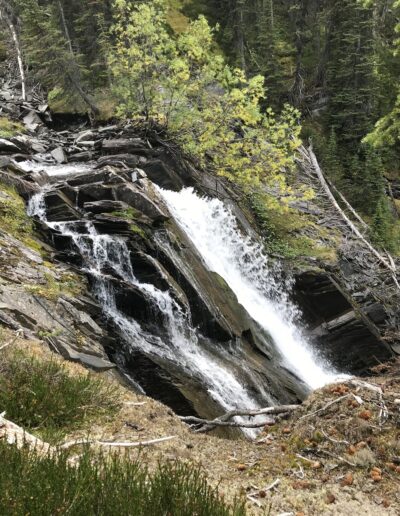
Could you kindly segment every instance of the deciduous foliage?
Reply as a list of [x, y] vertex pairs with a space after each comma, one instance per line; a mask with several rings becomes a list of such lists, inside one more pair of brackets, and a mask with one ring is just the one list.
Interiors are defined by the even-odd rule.
[[222, 56], [214, 52], [214, 33], [203, 15], [190, 23], [186, 31], [177, 36], [172, 35], [167, 25], [167, 4], [160, 0], [133, 5], [123, 0], [116, 0], [115, 5], [117, 17], [113, 30], [115, 37], [115, 46], [110, 58], [114, 90], [119, 99], [119, 114], [133, 118], [143, 118], [148, 122], [156, 122], [188, 152], [204, 164], [209, 157], [219, 173], [250, 187], [260, 181], [277, 181], [283, 185], [282, 171], [293, 166], [293, 151], [299, 143], [298, 112], [286, 105], [280, 115], [275, 115], [270, 108], [263, 112], [260, 105], [264, 98], [264, 78], [258, 75], [248, 79], [243, 71], [226, 65]]

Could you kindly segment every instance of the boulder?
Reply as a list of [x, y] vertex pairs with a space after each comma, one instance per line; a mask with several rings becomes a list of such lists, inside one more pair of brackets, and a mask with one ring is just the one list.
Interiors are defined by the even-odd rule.
[[83, 152], [78, 152], [71, 155], [69, 155], [69, 161], [72, 162], [86, 162], [92, 160], [94, 156], [93, 152], [89, 151], [81, 151]]
[[84, 203], [83, 208], [87, 211], [96, 214], [116, 212], [122, 212], [130, 208], [128, 204], [120, 201], [108, 200], [102, 200], [89, 202]]
[[113, 188], [115, 199], [122, 201], [145, 214], [148, 217], [154, 222], [162, 222], [168, 220], [170, 217], [166, 209], [155, 196], [152, 200], [148, 195], [150, 192], [145, 193], [133, 184], [124, 184]]
[[67, 160], [67, 156], [64, 150], [60, 145], [59, 147], [57, 147], [53, 150], [51, 152], [52, 157], [54, 158], [57, 163], [62, 164], [67, 163], [68, 159]]
[[107, 165], [117, 166], [120, 167], [125, 165], [131, 168], [135, 167], [139, 165], [143, 165], [147, 161], [145, 157], [132, 154], [120, 154], [116, 155], [104, 156], [99, 158], [97, 163], [96, 168], [101, 168]]
[[103, 140], [102, 146], [103, 151], [107, 152], [116, 153], [116, 154], [124, 152], [133, 152], [137, 149], [144, 149], [148, 148], [145, 142], [140, 138], [120, 138], [116, 139]]
[[35, 111], [31, 110], [23, 117], [23, 122], [28, 130], [32, 132], [36, 132], [38, 129], [43, 123], [41, 119], [37, 113]]
[[102, 183], [106, 182], [109, 178], [110, 174], [110, 170], [102, 170], [100, 171], [90, 171], [86, 173], [78, 173], [72, 177], [68, 177], [66, 181], [69, 185], [74, 187], [79, 186], [87, 186], [93, 183]]
[[65, 309], [68, 315], [73, 318], [77, 327], [84, 333], [89, 336], [93, 336], [95, 338], [103, 334], [103, 330], [99, 326], [92, 318], [89, 314], [74, 307], [68, 300], [64, 298], [60, 298], [59, 302], [61, 306]]
[[75, 207], [68, 197], [60, 191], [56, 190], [57, 191], [52, 191], [46, 194], [44, 200], [46, 205], [47, 219], [51, 222], [67, 221], [71, 221], [80, 219], [80, 214]]
[[130, 227], [131, 223], [130, 221], [123, 218], [114, 216], [107, 214], [98, 214], [94, 216], [93, 222], [97, 231], [102, 234], [119, 235], [130, 235], [131, 231]]
[[20, 152], [20, 149], [16, 144], [9, 140], [2, 138], [0, 138], [0, 152], [4, 154], [11, 154]]
[[163, 188], [176, 191], [180, 191], [184, 187], [184, 183], [177, 173], [171, 168], [162, 160], [151, 160], [144, 165], [143, 168], [147, 175], [154, 183]]
[[102, 372], [117, 368], [116, 365], [105, 359], [100, 357], [85, 353], [80, 352], [76, 350], [69, 345], [65, 343], [60, 339], [52, 338], [48, 338], [48, 340], [66, 360], [79, 363], [85, 367], [92, 369], [98, 372]]

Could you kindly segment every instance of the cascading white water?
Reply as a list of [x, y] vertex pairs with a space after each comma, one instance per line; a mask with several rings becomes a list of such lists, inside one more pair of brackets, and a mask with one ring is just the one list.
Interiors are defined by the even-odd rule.
[[296, 325], [297, 310], [288, 298], [287, 289], [279, 285], [269, 267], [267, 258], [263, 252], [261, 245], [243, 236], [232, 213], [220, 200], [200, 197], [190, 187], [177, 192], [158, 189], [175, 219], [193, 243], [209, 270], [218, 273], [228, 284], [250, 316], [271, 335], [286, 367], [295, 373], [307, 384], [314, 389], [336, 380], [338, 376], [336, 372], [316, 356]]
[[[84, 268], [95, 280], [95, 291], [106, 315], [111, 318], [129, 345], [152, 357], [158, 357], [177, 365], [190, 376], [195, 378], [205, 385], [211, 397], [222, 407], [228, 411], [237, 408], [255, 408], [259, 406], [246, 389], [230, 370], [223, 365], [223, 359], [216, 354], [211, 354], [200, 345], [195, 331], [190, 324], [190, 314], [186, 314], [181, 307], [174, 299], [169, 291], [161, 291], [151, 284], [141, 283], [135, 276], [131, 263], [129, 250], [124, 239], [120, 237], [98, 234], [92, 222], [86, 222], [86, 231], [82, 231], [82, 224], [78, 231], [74, 222], [49, 222], [46, 218], [46, 209], [44, 201], [44, 190], [31, 198], [28, 208], [28, 214], [37, 217], [53, 229], [72, 239], [84, 260]], [[117, 308], [114, 289], [102, 271], [111, 270], [128, 284], [142, 291], [164, 317], [164, 324], [167, 336], [166, 340], [150, 334], [143, 330], [138, 322], [124, 314]], [[265, 402], [273, 402], [268, 397]], [[252, 436], [252, 431], [246, 433]]]

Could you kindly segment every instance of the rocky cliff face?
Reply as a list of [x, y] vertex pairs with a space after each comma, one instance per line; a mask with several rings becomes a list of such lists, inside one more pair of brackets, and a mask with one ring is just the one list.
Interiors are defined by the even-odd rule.
[[[280, 366], [273, 344], [268, 348], [259, 341], [260, 330], [248, 316], [229, 287], [218, 274], [208, 271], [190, 241], [174, 222], [153, 183], [142, 169], [128, 170], [105, 164], [110, 159], [97, 161], [99, 169], [84, 173], [78, 169], [62, 180], [58, 175], [55, 181], [50, 177], [43, 195], [43, 200], [47, 223], [54, 225], [48, 237], [54, 249], [54, 258], [84, 269], [86, 265], [84, 253], [76, 244], [76, 236], [60, 230], [58, 221], [70, 221], [84, 233], [89, 222], [103, 243], [113, 237], [112, 245], [117, 245], [121, 236], [126, 243], [130, 264], [134, 272], [136, 284], [115, 268], [110, 261], [104, 263], [100, 272], [111, 286], [115, 300], [115, 308], [120, 316], [110, 315], [113, 309], [109, 305], [105, 310], [111, 333], [118, 336], [115, 341], [107, 343], [106, 350], [125, 373], [132, 377], [150, 394], [173, 406], [179, 413], [215, 414], [220, 408], [208, 391], [211, 386], [204, 384], [199, 374], [178, 359], [171, 359], [165, 349], [157, 353], [154, 348], [140, 345], [141, 335], [128, 334], [132, 329], [118, 323], [118, 316], [139, 322], [141, 334], [159, 338], [173, 350], [168, 317], [176, 318], [178, 314], [169, 314], [165, 304], [157, 302], [154, 292], [148, 286], [154, 287], [159, 295], [168, 291], [174, 301], [173, 310], [181, 310], [196, 329], [198, 345], [218, 362], [222, 362], [227, 373], [232, 373], [252, 392], [255, 400], [265, 402], [267, 398], [288, 402], [303, 398], [306, 388], [299, 379]], [[142, 163], [156, 181], [156, 174], [164, 174], [165, 162]], [[89, 282], [96, 291], [96, 276], [89, 271]], [[38, 173], [31, 173], [30, 178], [35, 179]], [[142, 141], [135, 140], [135, 145], [143, 145]], [[57, 346], [57, 336], [51, 340]], [[180, 345], [186, 346], [184, 339]]]
[[[184, 186], [194, 186], [198, 192], [223, 199], [232, 209], [244, 232], [258, 240], [256, 225], [247, 210], [240, 207], [237, 196], [226, 183], [205, 172], [201, 172], [156, 140], [145, 138], [132, 128], [113, 126], [97, 129], [55, 132], [44, 127], [38, 112], [32, 111], [38, 118], [29, 135], [0, 141], [1, 164], [0, 179], [3, 184], [14, 186], [27, 201], [40, 190], [48, 224], [36, 217], [38, 248], [34, 250], [2, 229], [0, 316], [3, 324], [46, 342], [65, 357], [96, 369], [113, 368], [115, 362], [122, 373], [142, 386], [147, 393], [165, 402], [182, 414], [213, 415], [221, 410], [200, 378], [164, 355], [141, 348], [136, 341], [132, 346], [111, 316], [89, 292], [96, 292], [96, 275], [88, 268], [85, 254], [76, 246], [76, 236], [61, 230], [57, 223], [71, 221], [84, 236], [89, 224], [97, 234], [114, 238], [123, 237], [129, 251], [131, 266], [139, 283], [151, 285], [161, 293], [169, 292], [175, 306], [190, 318], [202, 341], [201, 346], [245, 384], [256, 402], [274, 401], [289, 402], [304, 398], [306, 388], [297, 377], [282, 367], [273, 345], [268, 346], [268, 335], [260, 341], [260, 329], [250, 318], [222, 278], [207, 270], [191, 242], [173, 220], [155, 185], [177, 191]], [[333, 266], [304, 267], [296, 273], [294, 296], [304, 314], [307, 330], [318, 347], [339, 369], [354, 373], [364, 373], [372, 366], [389, 358], [397, 351], [398, 321], [395, 295], [387, 291], [383, 298], [378, 269], [359, 252], [354, 241], [348, 249], [342, 249], [340, 261]], [[168, 343], [165, 316], [150, 295], [128, 282], [124, 276], [106, 263], [100, 271], [115, 291], [115, 309], [125, 317], [136, 320], [147, 335], [158, 335]]]

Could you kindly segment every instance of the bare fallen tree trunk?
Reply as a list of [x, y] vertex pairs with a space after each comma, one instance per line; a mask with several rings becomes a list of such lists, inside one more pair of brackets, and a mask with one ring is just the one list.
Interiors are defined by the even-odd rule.
[[0, 416], [0, 439], [5, 438], [9, 444], [15, 444], [17, 448], [21, 448], [26, 445], [36, 449], [40, 453], [46, 454], [50, 452], [54, 452], [55, 448], [38, 438], [27, 432], [22, 428], [4, 417], [5, 413], [1, 413]]
[[194, 432], [199, 433], [205, 433], [217, 427], [227, 427], [250, 428], [260, 428], [266, 426], [275, 424], [275, 419], [270, 418], [262, 422], [253, 423], [237, 421], [229, 421], [235, 417], [254, 417], [264, 415], [276, 415], [290, 413], [298, 409], [301, 405], [283, 405], [254, 410], [233, 410], [213, 420], [209, 420], [203, 419], [193, 416], [180, 417], [181, 421], [188, 423], [203, 425]]
[[363, 228], [368, 229], [368, 225], [367, 224], [355, 210], [339, 190], [328, 180], [327, 181], [328, 185], [333, 189], [345, 205], [349, 210], [362, 226]]
[[[145, 447], [150, 446], [175, 439], [178, 436], [169, 436], [148, 440], [132, 442], [111, 442], [87, 439], [83, 439], [67, 442], [58, 447], [52, 446], [44, 441], [27, 432], [21, 427], [10, 421], [5, 418], [5, 412], [0, 415], [0, 440], [5, 439], [9, 444], [16, 445], [18, 449], [27, 445], [41, 455], [56, 454], [59, 450], [71, 448], [76, 445], [95, 445], [109, 447], [127, 448], [140, 447]], [[80, 457], [73, 457], [67, 460], [70, 464], [75, 465]]]
[[22, 98], [24, 101], [27, 99], [26, 92], [26, 79], [19, 36], [16, 23], [16, 17], [10, 4], [4, 0], [0, 0], [0, 18], [4, 19], [5, 23], [6, 23], [11, 34], [16, 51], [16, 55], [17, 59], [20, 76], [21, 80]]
[[400, 291], [400, 286], [397, 277], [397, 271], [393, 260], [389, 258], [389, 261], [373, 247], [366, 239], [355, 225], [344, 212], [336, 200], [322, 172], [312, 148], [311, 144], [308, 150], [312, 166], [326, 195], [345, 223], [351, 230], [363, 243], [385, 268], [389, 270], [396, 286]]
[[127, 442], [113, 442], [103, 441], [84, 439], [80, 440], [72, 441], [65, 443], [60, 446], [61, 449], [67, 449], [77, 445], [87, 444], [91, 444], [95, 445], [113, 447], [127, 448], [138, 447], [144, 447], [168, 441], [176, 438], [178, 436], [168, 436], [160, 438], [145, 441]]

